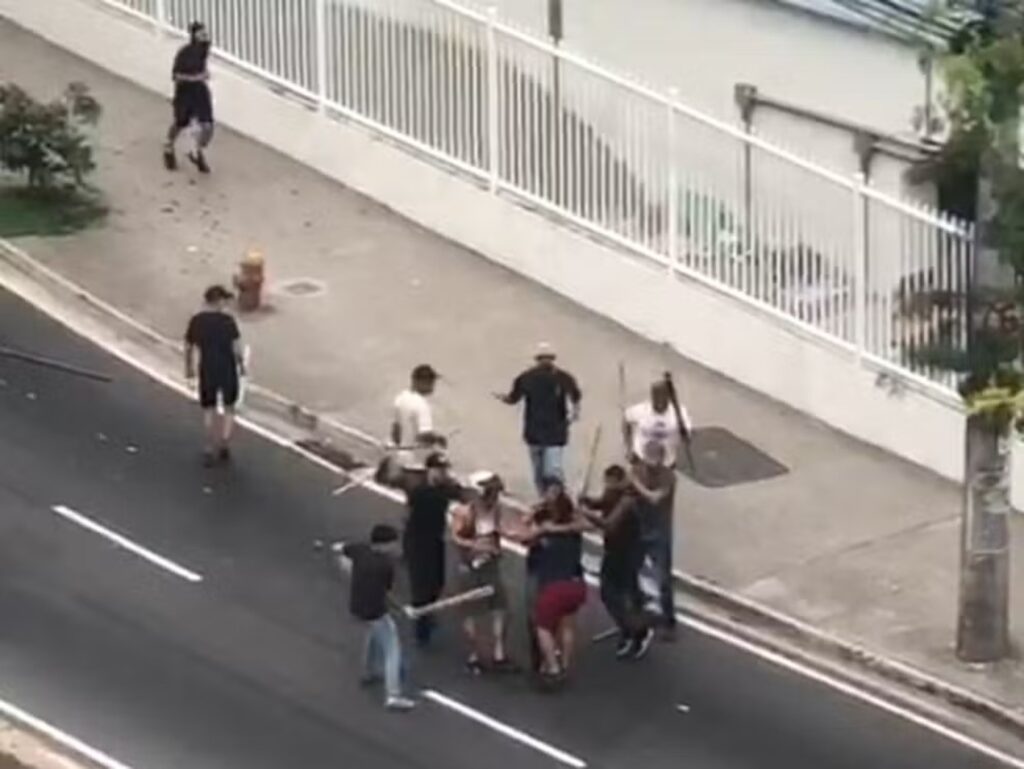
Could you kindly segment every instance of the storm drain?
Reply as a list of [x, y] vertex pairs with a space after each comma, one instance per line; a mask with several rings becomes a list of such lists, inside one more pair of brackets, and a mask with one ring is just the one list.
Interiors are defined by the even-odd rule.
[[321, 295], [327, 292], [326, 285], [321, 281], [308, 278], [298, 278], [282, 282], [279, 286], [279, 291], [290, 296], [301, 298], [308, 298]]
[[720, 488], [770, 479], [788, 473], [788, 468], [750, 443], [721, 427], [695, 429], [692, 440], [692, 465], [685, 452], [678, 463], [680, 471], [700, 485], [710, 488]]

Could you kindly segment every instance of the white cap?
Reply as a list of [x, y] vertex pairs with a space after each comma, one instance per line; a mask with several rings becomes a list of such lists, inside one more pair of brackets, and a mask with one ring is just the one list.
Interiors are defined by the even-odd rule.
[[541, 342], [536, 346], [535, 358], [547, 357], [552, 358], [556, 357], [556, 353], [553, 345], [547, 342]]
[[489, 470], [479, 470], [474, 472], [469, 476], [468, 480], [471, 487], [478, 491], [483, 492], [488, 485], [499, 480], [497, 474]]

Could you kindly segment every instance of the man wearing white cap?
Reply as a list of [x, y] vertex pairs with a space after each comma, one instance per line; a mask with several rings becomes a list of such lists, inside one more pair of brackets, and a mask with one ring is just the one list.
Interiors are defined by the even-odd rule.
[[573, 375], [555, 365], [556, 352], [549, 343], [540, 343], [535, 354], [535, 365], [517, 376], [507, 394], [496, 393], [494, 397], [511, 406], [525, 400], [524, 417], [524, 439], [528, 447], [537, 494], [543, 494], [545, 478], [564, 479], [564, 450], [569, 438], [569, 423], [578, 419], [582, 394]]

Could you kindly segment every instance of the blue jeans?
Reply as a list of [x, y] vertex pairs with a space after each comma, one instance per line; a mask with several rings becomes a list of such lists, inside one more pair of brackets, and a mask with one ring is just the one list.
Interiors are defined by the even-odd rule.
[[541, 446], [529, 445], [529, 452], [535, 486], [539, 494], [543, 492], [543, 479], [550, 477], [554, 477], [564, 481], [563, 457], [565, 446]]
[[368, 679], [379, 678], [383, 672], [386, 696], [389, 698], [402, 696], [402, 683], [405, 674], [404, 663], [397, 627], [392, 617], [386, 614], [375, 621], [369, 622], [365, 641], [363, 663], [363, 676]]
[[675, 627], [676, 623], [674, 596], [673, 561], [673, 538], [672, 525], [651, 527], [644, 531], [642, 537], [642, 546], [644, 555], [651, 563], [652, 575], [658, 590], [660, 606], [664, 625], [670, 628]]

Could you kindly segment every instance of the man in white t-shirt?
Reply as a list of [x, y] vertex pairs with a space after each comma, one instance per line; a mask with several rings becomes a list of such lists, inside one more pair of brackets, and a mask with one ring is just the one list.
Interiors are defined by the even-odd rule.
[[397, 448], [396, 459], [403, 470], [410, 471], [424, 470], [426, 456], [438, 448], [446, 448], [447, 440], [435, 431], [432, 410], [428, 397], [432, 395], [439, 375], [430, 365], [422, 364], [413, 369], [409, 388], [401, 392], [394, 401], [394, 413], [391, 431], [392, 444]]
[[682, 423], [681, 427], [671, 403], [669, 384], [667, 380], [658, 380], [652, 385], [650, 399], [633, 405], [624, 412], [623, 429], [625, 444], [632, 458], [636, 459], [644, 457], [644, 447], [652, 441], [664, 447], [664, 464], [672, 468], [676, 465], [683, 433], [689, 436], [692, 430], [692, 424], [686, 409], [681, 403], [679, 407]]

